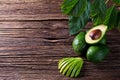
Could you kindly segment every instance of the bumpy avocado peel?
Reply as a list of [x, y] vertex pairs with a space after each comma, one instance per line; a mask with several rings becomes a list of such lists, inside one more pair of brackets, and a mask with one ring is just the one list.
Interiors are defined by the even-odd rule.
[[[101, 62], [107, 55], [109, 53], [109, 49], [106, 44], [106, 37], [105, 35], [107, 30], [107, 26], [103, 25], [98, 25], [98, 26], [94, 27], [88, 31], [86, 32], [80, 32], [74, 39], [72, 43], [72, 45], [74, 52], [78, 55], [86, 58], [88, 62], [89, 61], [95, 63]], [[61, 74], [65, 75], [66, 76], [74, 78], [74, 77], [78, 77], [80, 74], [80, 72], [84, 63], [84, 60], [80, 57], [70, 57], [66, 58], [63, 58], [59, 60], [58, 64], [58, 68]], [[97, 42], [93, 41], [92, 43], [88, 41], [87, 40], [86, 36], [89, 37], [87, 36], [90, 32], [91, 31], [97, 29], [97, 28], [98, 27], [98, 29], [100, 29], [99, 26], [102, 26], [102, 31], [103, 30], [106, 30], [101, 32], [105, 32], [103, 33], [102, 34], [102, 38], [101, 36], [99, 41], [98, 39]], [[105, 26], [105, 29], [103, 29], [104, 28]]]

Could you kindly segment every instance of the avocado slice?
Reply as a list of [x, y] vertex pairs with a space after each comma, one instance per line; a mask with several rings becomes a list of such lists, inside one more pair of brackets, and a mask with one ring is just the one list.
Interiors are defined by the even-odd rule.
[[87, 32], [85, 36], [85, 39], [86, 43], [90, 44], [94, 44], [97, 43], [102, 40], [106, 32], [108, 27], [105, 25], [99, 25], [95, 27], [94, 27]]
[[80, 73], [83, 65], [84, 63], [83, 59], [79, 57], [73, 58], [74, 57], [70, 57], [68, 58], [63, 58], [60, 60], [59, 60], [58, 64], [58, 68], [61, 74], [71, 77], [75, 77], [79, 76]]

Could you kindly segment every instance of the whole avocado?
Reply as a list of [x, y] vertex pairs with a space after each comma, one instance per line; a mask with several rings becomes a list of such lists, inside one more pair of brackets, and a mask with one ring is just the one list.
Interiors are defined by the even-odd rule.
[[102, 44], [100, 45], [98, 45], [89, 47], [89, 49], [88, 49], [86, 57], [87, 57], [87, 60], [95, 63], [101, 62], [109, 52], [109, 50], [107, 46]]
[[87, 44], [85, 41], [85, 36], [86, 32], [80, 32], [74, 39], [72, 43], [73, 50], [79, 55], [83, 55], [85, 52], [86, 54]]

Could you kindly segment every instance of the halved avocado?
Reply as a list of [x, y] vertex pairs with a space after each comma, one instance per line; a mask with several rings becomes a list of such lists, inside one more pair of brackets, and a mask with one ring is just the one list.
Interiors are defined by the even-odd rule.
[[90, 44], [94, 44], [100, 42], [103, 38], [106, 32], [108, 27], [105, 25], [99, 25], [95, 27], [94, 27], [87, 32], [85, 36], [85, 39], [86, 43]]

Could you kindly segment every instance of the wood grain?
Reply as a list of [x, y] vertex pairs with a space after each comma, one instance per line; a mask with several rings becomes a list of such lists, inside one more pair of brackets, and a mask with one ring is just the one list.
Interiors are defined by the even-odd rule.
[[[54, 1], [56, 0], [0, 0], [0, 80], [119, 80], [120, 78], [120, 41], [119, 37], [120, 35], [118, 31], [114, 30], [111, 31], [107, 33], [107, 45], [108, 45], [110, 49], [110, 53], [109, 54], [103, 62], [96, 64], [89, 62], [84, 58], [85, 62], [85, 63], [82, 69], [81, 74], [78, 78], [69, 78], [64, 76], [60, 74], [57, 68], [57, 66], [58, 60], [64, 57], [79, 57], [79, 56], [75, 54], [72, 48], [71, 44], [74, 37], [75, 36], [69, 36], [68, 29], [68, 22], [67, 17], [61, 14], [60, 7], [62, 0]], [[88, 23], [85, 29], [82, 30], [87, 30], [91, 27], [92, 23]]]
[[59, 19], [67, 19], [67, 17], [65, 15], [61, 14], [61, 11], [60, 6], [62, 2], [62, 0], [55, 1], [53, 0], [0, 0], [0, 20], [3, 20], [1, 21], [6, 20], [44, 20]]

